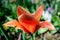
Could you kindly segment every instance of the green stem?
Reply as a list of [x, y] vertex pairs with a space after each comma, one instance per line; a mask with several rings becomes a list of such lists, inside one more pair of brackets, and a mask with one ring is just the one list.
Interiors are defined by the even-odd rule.
[[3, 34], [6, 39], [7, 40], [9, 40], [7, 36], [5, 34], [1, 28], [0, 29], [0, 30]]
[[35, 40], [35, 34], [33, 34], [31, 35], [32, 39], [30, 40]]
[[23, 30], [22, 36], [23, 40], [25, 40], [25, 32]]
[[41, 38], [43, 39], [40, 40], [45, 40], [44, 34], [41, 34]]

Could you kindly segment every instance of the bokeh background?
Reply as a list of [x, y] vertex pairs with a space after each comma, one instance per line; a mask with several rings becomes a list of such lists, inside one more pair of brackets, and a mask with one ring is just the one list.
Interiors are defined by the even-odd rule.
[[[21, 30], [11, 27], [7, 27], [3, 26], [4, 23], [14, 19], [18, 20], [16, 19], [18, 19], [17, 12], [17, 6], [19, 5], [23, 7], [27, 10], [32, 13], [34, 13], [43, 2], [44, 6], [44, 10], [42, 14], [41, 21], [43, 20], [47, 20], [53, 24], [56, 29], [57, 30], [51, 31], [46, 31], [49, 30], [45, 28], [41, 30], [40, 29], [36, 32], [35, 36], [36, 34], [36, 40], [60, 40], [60, 0], [0, 0], [0, 40], [18, 40], [19, 36], [20, 33], [20, 39], [23, 40], [27, 40], [31, 37], [30, 36], [29, 34], [26, 34]], [[44, 36], [43, 37], [43, 35], [44, 35]]]

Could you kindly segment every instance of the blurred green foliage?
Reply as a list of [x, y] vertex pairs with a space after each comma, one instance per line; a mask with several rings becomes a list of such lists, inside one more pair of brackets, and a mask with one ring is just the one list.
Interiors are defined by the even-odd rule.
[[[18, 5], [20, 5], [23, 6], [26, 10], [30, 11], [32, 13], [35, 12], [37, 9], [42, 3], [44, 4], [44, 8], [46, 11], [49, 7], [52, 7], [54, 9], [54, 12], [51, 13], [51, 12], [49, 12], [52, 15], [52, 20], [51, 20], [51, 23], [56, 27], [56, 31], [53, 31], [51, 33], [53, 33], [56, 32], [58, 29], [60, 29], [60, 0], [39, 0], [38, 3], [35, 2], [36, 0], [33, 2], [31, 0], [0, 0], [0, 39], [2, 39], [2, 40], [17, 40], [18, 39], [19, 33], [23, 33], [23, 36], [22, 36], [24, 40], [24, 37], [26, 34], [24, 34], [22, 30], [19, 30], [14, 28], [11, 28], [9, 27], [9, 28], [7, 28], [2, 26], [4, 22], [4, 23], [10, 20], [17, 19], [17, 10], [16, 10]], [[47, 31], [47, 29], [42, 29], [42, 31], [41, 30], [39, 30], [36, 32], [36, 35], [40, 35], [41, 33], [43, 33]], [[41, 20], [45, 20], [43, 19], [43, 16], [41, 17]], [[37, 33], [39, 33], [37, 34]], [[2, 37], [4, 37], [2, 38]], [[3, 39], [4, 38], [4, 39]]]

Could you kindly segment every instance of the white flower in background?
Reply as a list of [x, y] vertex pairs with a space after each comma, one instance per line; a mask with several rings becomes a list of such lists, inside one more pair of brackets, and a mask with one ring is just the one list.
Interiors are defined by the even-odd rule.
[[49, 7], [48, 10], [49, 11], [52, 13], [54, 12], [54, 9], [51, 7]]
[[50, 11], [43, 11], [43, 14], [42, 15], [44, 19], [50, 22], [51, 22], [52, 16], [49, 12]]
[[35, 0], [31, 0], [32, 3], [35, 3]]
[[31, 0], [32, 3], [34, 4], [35, 3], [36, 4], [40, 1], [38, 0]]

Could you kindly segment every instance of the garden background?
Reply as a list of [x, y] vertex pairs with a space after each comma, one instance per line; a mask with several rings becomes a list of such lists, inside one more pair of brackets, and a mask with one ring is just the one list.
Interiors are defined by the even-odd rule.
[[0, 40], [18, 40], [20, 36], [20, 40], [31, 40], [30, 37], [30, 35], [29, 34], [25, 34], [22, 30], [16, 29], [17, 28], [3, 26], [3, 24], [11, 20], [16, 19], [17, 20], [18, 19], [17, 14], [17, 9], [18, 5], [19, 5], [23, 7], [27, 10], [32, 13], [34, 13], [43, 2], [44, 6], [44, 10], [42, 14], [41, 21], [43, 20], [47, 20], [53, 24], [56, 29], [57, 30], [50, 31], [46, 31], [49, 29], [45, 28], [40, 30], [41, 29], [37, 30], [37, 33], [36, 31], [35, 36], [36, 40], [60, 40], [60, 0], [0, 0]]

